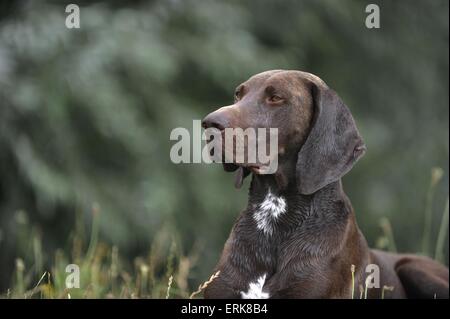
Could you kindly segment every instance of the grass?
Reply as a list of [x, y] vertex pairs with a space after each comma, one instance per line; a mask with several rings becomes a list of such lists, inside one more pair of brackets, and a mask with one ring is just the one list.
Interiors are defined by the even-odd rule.
[[[220, 272], [214, 274], [193, 292], [190, 290], [191, 272], [199, 258], [199, 247], [193, 249], [189, 255], [185, 255], [181, 252], [180, 245], [173, 236], [174, 230], [163, 226], [153, 239], [148, 255], [135, 258], [131, 264], [127, 259], [122, 257], [118, 247], [105, 244], [99, 238], [99, 223], [100, 209], [95, 204], [92, 210], [93, 220], [88, 243], [83, 242], [85, 232], [82, 221], [77, 220], [74, 231], [70, 238], [70, 249], [59, 249], [52, 253], [50, 263], [47, 255], [43, 253], [43, 247], [40, 233], [30, 226], [25, 212], [19, 212], [15, 218], [21, 229], [18, 238], [19, 246], [31, 247], [30, 257], [16, 260], [14, 274], [10, 289], [4, 293], [0, 294], [0, 298], [48, 298], [52, 299], [63, 298], [199, 298], [207, 286], [219, 276]], [[445, 263], [445, 253], [449, 222], [449, 202], [448, 198], [441, 218], [441, 222], [434, 251], [431, 246], [432, 240], [431, 231], [432, 207], [436, 188], [442, 177], [442, 172], [434, 168], [431, 176], [430, 188], [427, 194], [424, 222], [422, 249], [425, 254]], [[377, 246], [393, 252], [397, 251], [393, 228], [388, 218], [381, 218], [380, 223], [382, 234], [377, 242]], [[80, 274], [80, 288], [67, 288], [67, 279], [70, 274], [67, 270], [69, 264], [78, 265]], [[351, 298], [355, 299], [355, 266], [351, 266], [352, 281]], [[367, 298], [367, 282], [365, 286], [359, 285], [359, 299]], [[395, 287], [384, 286], [380, 297], [384, 299], [386, 292], [392, 291]], [[44, 269], [46, 264], [52, 265], [48, 269]]]
[[[425, 201], [424, 220], [424, 227], [422, 237], [421, 254], [431, 257], [442, 263], [446, 264], [445, 257], [445, 242], [448, 234], [449, 222], [449, 201], [448, 197], [442, 214], [440, 226], [436, 242], [433, 250], [432, 243], [432, 236], [433, 204], [435, 201], [435, 194], [437, 187], [443, 176], [443, 169], [436, 167], [431, 170], [431, 175], [430, 182]], [[398, 252], [393, 229], [390, 220], [386, 217], [381, 217], [379, 224], [383, 234], [377, 239], [376, 247], [382, 249], [392, 252]]]
[[385, 241], [387, 250], [391, 252], [397, 252], [397, 247], [395, 241], [393, 230], [391, 223], [389, 219], [383, 216], [380, 220], [380, 226], [382, 230], [383, 234], [383, 237]]
[[352, 264], [351, 267], [352, 282], [351, 299], [354, 299], [355, 287], [355, 265]]
[[431, 236], [432, 222], [432, 216], [434, 197], [436, 189], [438, 184], [442, 178], [444, 173], [441, 168], [436, 167], [432, 169], [431, 174], [430, 185], [427, 194], [425, 212], [424, 216], [425, 218], [424, 223], [424, 227], [422, 245], [422, 253], [425, 254], [430, 255]]
[[197, 295], [198, 295], [211, 283], [220, 275], [220, 271], [218, 271], [210, 277], [209, 280], [200, 285], [196, 291], [191, 294], [189, 298], [192, 299]]
[[[33, 258], [28, 266], [24, 259], [18, 258], [16, 262], [12, 288], [0, 296], [0, 298], [46, 298], [50, 299], [85, 298], [192, 298], [200, 294], [207, 285], [218, 276], [213, 276], [201, 286], [200, 290], [193, 293], [189, 290], [189, 277], [198, 257], [198, 247], [190, 255], [186, 256], [181, 253], [175, 239], [170, 237], [171, 231], [163, 227], [156, 235], [151, 248], [147, 256], [135, 258], [132, 265], [127, 264], [127, 260], [121, 257], [118, 247], [107, 245], [99, 240], [99, 209], [94, 206], [93, 211], [93, 220], [89, 242], [83, 243], [80, 229], [75, 231], [71, 240], [71, 250], [69, 254], [59, 248], [53, 255], [50, 269], [44, 270], [37, 276], [37, 271], [43, 268], [44, 255], [39, 237], [33, 238]], [[67, 267], [74, 264], [79, 267], [80, 281], [80, 288], [67, 288], [67, 281], [71, 274]], [[27, 221], [23, 216], [19, 216], [19, 221], [26, 232]], [[82, 247], [87, 247], [84, 253]]]
[[445, 262], [445, 245], [446, 235], [448, 234], [449, 222], [449, 200], [447, 197], [447, 199], [440, 226], [438, 237], [436, 245], [435, 254], [434, 258], [439, 261], [443, 263]]

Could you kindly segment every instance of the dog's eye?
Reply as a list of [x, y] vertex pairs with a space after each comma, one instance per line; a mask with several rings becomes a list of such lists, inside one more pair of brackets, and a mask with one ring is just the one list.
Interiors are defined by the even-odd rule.
[[281, 96], [277, 95], [272, 95], [268, 97], [268, 102], [272, 103], [276, 103], [281, 101], [284, 99]]
[[235, 102], [239, 101], [242, 97], [242, 89], [241, 87], [239, 88], [235, 91], [234, 98]]

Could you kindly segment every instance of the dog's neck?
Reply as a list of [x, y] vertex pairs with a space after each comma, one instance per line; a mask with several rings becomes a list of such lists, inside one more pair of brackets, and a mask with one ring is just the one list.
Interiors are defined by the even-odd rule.
[[268, 197], [277, 198], [284, 201], [290, 208], [294, 208], [298, 205], [304, 206], [304, 205], [309, 203], [311, 199], [311, 195], [304, 195], [299, 193], [296, 186], [292, 181], [293, 185], [289, 184], [289, 187], [283, 186], [278, 182], [277, 178], [273, 175], [254, 175], [252, 176], [252, 180], [249, 191], [249, 204], [259, 204], [263, 202]]
[[[250, 186], [247, 212], [255, 221], [259, 229], [264, 233], [268, 235], [272, 235], [276, 232], [288, 232], [296, 229], [303, 224], [303, 222], [313, 215], [318, 219], [330, 221], [342, 221], [348, 217], [352, 212], [349, 201], [343, 191], [341, 181], [337, 181], [330, 184], [313, 194], [309, 195], [305, 195], [300, 193], [297, 186], [294, 181], [290, 181], [289, 187], [282, 187], [274, 175], [253, 175], [252, 181]], [[336, 207], [336, 210], [324, 208]]]

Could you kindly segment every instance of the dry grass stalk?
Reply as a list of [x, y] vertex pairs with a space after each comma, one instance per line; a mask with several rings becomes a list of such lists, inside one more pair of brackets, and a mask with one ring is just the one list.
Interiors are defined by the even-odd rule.
[[220, 272], [221, 271], [218, 271], [210, 277], [209, 280], [200, 285], [199, 284], [198, 290], [192, 293], [189, 298], [192, 299], [197, 295], [201, 293], [204, 289], [206, 289], [209, 284], [210, 284], [219, 276]]
[[167, 290], [166, 297], [166, 299], [169, 299], [170, 294], [170, 290], [172, 285], [173, 280], [173, 276], [171, 275], [169, 278]]
[[351, 298], [354, 299], [355, 285], [355, 266], [353, 263], [351, 266], [352, 282]]
[[394, 286], [388, 286], [384, 285], [382, 289], [381, 298], [381, 299], [385, 299], [385, 291], [390, 291], [391, 293], [394, 289]]

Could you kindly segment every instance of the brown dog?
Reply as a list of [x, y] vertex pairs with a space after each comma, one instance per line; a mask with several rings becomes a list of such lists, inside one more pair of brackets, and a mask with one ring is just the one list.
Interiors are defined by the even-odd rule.
[[[214, 127], [222, 131], [226, 128], [278, 128], [278, 168], [275, 174], [260, 176], [258, 164], [223, 164], [227, 171], [237, 171], [237, 185], [241, 184], [244, 177], [253, 173], [247, 209], [241, 213], [233, 228], [216, 269], [220, 274], [205, 290], [205, 298], [346, 298], [359, 298], [361, 287], [368, 298], [440, 298], [449, 298], [449, 269], [426, 257], [393, 254], [370, 250], [356, 223], [352, 207], [342, 188], [341, 179], [365, 152], [365, 147], [349, 110], [337, 95], [318, 77], [308, 73], [297, 71], [274, 70], [255, 75], [238, 87], [235, 94], [235, 103], [209, 114], [202, 123], [205, 128]], [[354, 270], [354, 284], [351, 278]], [[393, 287], [392, 292], [385, 287]]]

